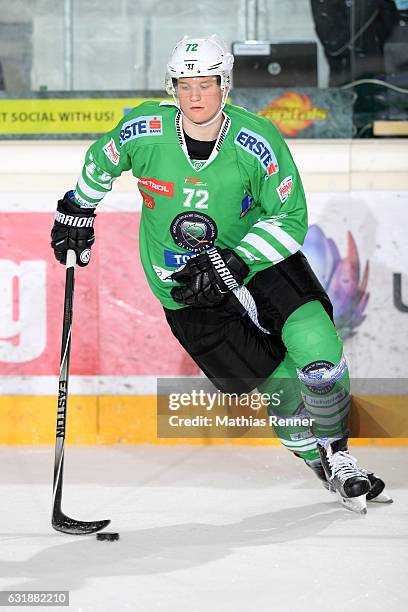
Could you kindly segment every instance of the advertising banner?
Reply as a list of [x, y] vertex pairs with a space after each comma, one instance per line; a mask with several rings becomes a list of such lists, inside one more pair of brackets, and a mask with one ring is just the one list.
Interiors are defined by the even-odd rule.
[[[308, 193], [310, 226], [303, 250], [332, 300], [338, 329], [345, 341], [345, 348], [353, 378], [408, 378], [408, 244], [405, 233], [408, 222], [408, 192], [353, 192], [349, 193]], [[77, 270], [71, 374], [80, 378], [83, 392], [94, 379], [109, 381], [109, 392], [119, 392], [128, 381], [127, 393], [136, 394], [146, 391], [146, 382], [157, 376], [199, 376], [199, 370], [173, 337], [166, 323], [161, 305], [151, 293], [145, 280], [138, 254], [138, 225], [141, 203], [135, 189], [133, 194], [109, 194], [101, 206], [96, 222], [96, 239], [90, 266]], [[2, 194], [3, 202], [0, 213], [0, 392], [25, 392], [24, 385], [38, 377], [38, 390], [31, 388], [31, 393], [47, 393], [44, 380], [58, 373], [65, 269], [55, 261], [49, 245], [49, 234], [57, 195], [33, 193]], [[8, 201], [20, 212], [6, 211]], [[26, 202], [31, 211], [24, 212]], [[118, 199], [122, 203], [115, 209]]]
[[72, 134], [76, 135], [105, 133], [114, 127], [129, 110], [145, 101], [145, 97], [134, 97], [130, 98], [94, 98], [82, 99], [78, 98], [48, 99], [0, 99], [0, 135], [39, 135]]
[[[30, 136], [59, 138], [63, 135], [73, 137], [96, 135], [104, 133], [109, 130], [132, 108], [148, 100], [164, 100], [165, 94], [157, 96], [158, 92], [139, 92], [127, 97], [104, 96], [94, 97], [90, 94], [87, 98], [67, 97], [35, 97], [23, 99], [9, 99], [0, 97], [0, 138], [8, 138]], [[338, 89], [301, 88], [290, 89], [266, 88], [245, 89], [232, 89], [228, 102], [241, 106], [270, 120], [277, 126], [285, 137], [294, 138], [352, 138], [352, 93]]]
[[[92, 251], [92, 262], [86, 269], [77, 268], [74, 310], [73, 347], [71, 358], [71, 374], [84, 376], [105, 375], [121, 376], [170, 375], [182, 372], [186, 374], [197, 373], [198, 369], [177, 344], [166, 324], [160, 303], [151, 295], [142, 271], [138, 253], [138, 213], [109, 213], [98, 215], [96, 226], [97, 241]], [[65, 268], [55, 261], [49, 245], [50, 226], [54, 215], [50, 213], [0, 213], [1, 238], [0, 243], [0, 374], [17, 375], [52, 375], [58, 372], [59, 366], [65, 273]]]
[[232, 103], [241, 106], [270, 120], [276, 125], [285, 137], [294, 138], [351, 138], [353, 134], [352, 92], [336, 89], [300, 88], [287, 89], [271, 88], [253, 88], [251, 89], [233, 89], [231, 93]]

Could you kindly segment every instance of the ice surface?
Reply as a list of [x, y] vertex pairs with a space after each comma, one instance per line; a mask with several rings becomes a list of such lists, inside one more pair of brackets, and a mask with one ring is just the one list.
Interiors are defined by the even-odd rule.
[[120, 542], [98, 542], [94, 536], [68, 536], [52, 531], [50, 524], [53, 448], [0, 447], [2, 515], [0, 565], [0, 589], [71, 590], [69, 610], [106, 612], [119, 610], [192, 612], [197, 611], [316, 611], [323, 608], [338, 611], [408, 610], [407, 580], [408, 554], [407, 486], [408, 448], [355, 447], [354, 452], [361, 465], [379, 473], [387, 481], [387, 489], [396, 502], [391, 505], [370, 505], [366, 517], [357, 516], [340, 507], [302, 462], [281, 447], [209, 446], [166, 446], [67, 447], [63, 510], [75, 518], [86, 520], [112, 518], [108, 531], [120, 531]]

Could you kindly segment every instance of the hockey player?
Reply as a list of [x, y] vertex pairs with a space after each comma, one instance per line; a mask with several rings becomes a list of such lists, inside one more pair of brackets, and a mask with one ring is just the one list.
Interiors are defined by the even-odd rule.
[[216, 35], [207, 38], [185, 38], [176, 45], [167, 64], [166, 87], [174, 102], [145, 102], [126, 115], [115, 128], [91, 145], [75, 189], [58, 202], [51, 243], [57, 259], [64, 264], [67, 248], [75, 249], [79, 266], [89, 263], [96, 206], [111, 189], [114, 181], [123, 171], [132, 170], [144, 202], [140, 228], [140, 250], [143, 267], [151, 290], [163, 305], [166, 318], [176, 338], [216, 386], [223, 392], [250, 392], [255, 386], [271, 395], [283, 379], [290, 381], [275, 414], [288, 417], [303, 411], [313, 419], [313, 428], [276, 427], [276, 433], [287, 448], [303, 459], [347, 507], [364, 513], [366, 497], [378, 499], [385, 483], [359, 466], [347, 449], [347, 419], [350, 405], [349, 378], [342, 342], [335, 329], [330, 301], [300, 250], [308, 228], [305, 196], [299, 174], [285, 142], [271, 121], [226, 103], [231, 84], [233, 57]]

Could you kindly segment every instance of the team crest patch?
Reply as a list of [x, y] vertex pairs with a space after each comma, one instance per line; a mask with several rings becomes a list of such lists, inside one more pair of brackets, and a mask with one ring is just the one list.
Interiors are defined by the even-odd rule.
[[196, 171], [198, 171], [205, 165], [206, 161], [199, 160], [196, 160], [192, 161], [193, 166]]
[[117, 150], [115, 142], [113, 138], [111, 138], [107, 144], [103, 147], [103, 150], [108, 159], [115, 165], [117, 166], [119, 164], [120, 156], [119, 152]]
[[213, 219], [202, 213], [188, 212], [177, 215], [173, 220], [171, 224], [170, 231], [174, 241], [179, 247], [182, 247], [194, 253], [198, 253], [208, 248], [213, 245], [217, 237], [218, 233], [217, 227]]
[[258, 159], [259, 163], [265, 168], [267, 178], [278, 172], [279, 168], [278, 161], [272, 148], [268, 142], [260, 135], [251, 131], [251, 130], [242, 128], [236, 137], [234, 142], [243, 149]]
[[126, 122], [122, 126], [119, 143], [121, 147], [128, 141], [142, 137], [149, 136], [160, 136], [163, 134], [162, 121], [162, 116], [140, 116]]

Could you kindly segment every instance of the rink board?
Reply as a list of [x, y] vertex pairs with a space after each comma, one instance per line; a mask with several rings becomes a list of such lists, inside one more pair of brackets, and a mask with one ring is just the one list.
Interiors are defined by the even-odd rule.
[[[76, 445], [157, 443], [162, 444], [219, 444], [230, 443], [235, 444], [270, 445], [281, 444], [275, 437], [262, 438], [253, 438], [242, 428], [235, 438], [228, 439], [208, 436], [189, 438], [159, 438], [157, 435], [156, 396], [71, 396], [69, 400], [67, 424], [67, 443]], [[405, 397], [363, 396], [355, 396], [353, 401], [349, 425], [354, 444], [371, 444], [391, 446], [408, 445], [408, 423]], [[56, 409], [56, 398], [51, 396], [2, 396], [0, 400], [0, 444], [23, 445], [52, 444], [55, 439]]]
[[[98, 216], [92, 265], [77, 273], [71, 368], [70, 420], [73, 434], [68, 433], [69, 441], [75, 444], [157, 442], [155, 431], [155, 381], [157, 376], [198, 376], [198, 368], [180, 347], [166, 325], [161, 306], [151, 295], [143, 274], [138, 254], [138, 225], [141, 203], [135, 191], [108, 195]], [[2, 192], [0, 208], [0, 411], [1, 444], [49, 444], [54, 436], [64, 278], [64, 269], [53, 260], [48, 241], [57, 193]], [[369, 270], [365, 292], [370, 295], [351, 337], [345, 339], [345, 350], [354, 377], [375, 380], [379, 378], [399, 379], [407, 376], [408, 348], [408, 288], [406, 280], [408, 209], [408, 191], [308, 192], [310, 224], [321, 228], [321, 252], [333, 241], [346, 265], [343, 286], [335, 288], [342, 300], [347, 283], [356, 283], [354, 298], [362, 288], [364, 270]], [[380, 397], [378, 391], [368, 406], [357, 400], [355, 436], [385, 438], [388, 444], [408, 435], [407, 398], [390, 394]], [[258, 440], [242, 437], [241, 442], [272, 444], [274, 439]], [[317, 261], [327, 274], [328, 261]], [[354, 252], [350, 256], [350, 233], [354, 244]], [[346, 277], [352, 268], [355, 277]], [[162, 442], [173, 443], [181, 440], [173, 439]]]

